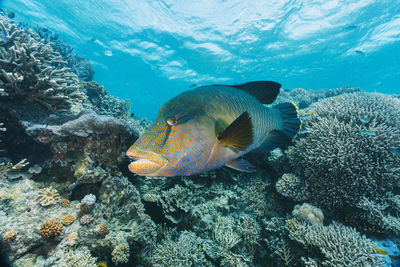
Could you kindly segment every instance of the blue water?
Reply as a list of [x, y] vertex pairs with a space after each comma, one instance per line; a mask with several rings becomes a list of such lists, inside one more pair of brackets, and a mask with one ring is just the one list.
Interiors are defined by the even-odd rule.
[[16, 12], [15, 21], [49, 28], [74, 47], [76, 52], [92, 62], [96, 73], [94, 79], [105, 86], [112, 95], [131, 99], [133, 112], [139, 117], [144, 116], [154, 118], [160, 105], [170, 98], [194, 85], [201, 85], [213, 83], [230, 83], [264, 79], [279, 81], [287, 89], [301, 87], [309, 89], [334, 88], [344, 86], [359, 87], [364, 90], [388, 93], [400, 93], [400, 1], [377, 1], [370, 0], [356, 1], [314, 0], [294, 1], [237, 1], [233, 0], [217, 1], [194, 1], [96, 0], [79, 1], [75, 0], [6, 0], [1, 2], [1, 8]]

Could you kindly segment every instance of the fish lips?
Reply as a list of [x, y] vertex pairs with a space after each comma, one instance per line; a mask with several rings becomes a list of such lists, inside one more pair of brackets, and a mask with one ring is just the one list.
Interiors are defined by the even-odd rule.
[[130, 148], [127, 152], [128, 157], [135, 160], [128, 165], [128, 169], [132, 172], [138, 175], [149, 176], [157, 171], [164, 166], [170, 162], [161, 155], [153, 152], [148, 151], [144, 151], [132, 148]]

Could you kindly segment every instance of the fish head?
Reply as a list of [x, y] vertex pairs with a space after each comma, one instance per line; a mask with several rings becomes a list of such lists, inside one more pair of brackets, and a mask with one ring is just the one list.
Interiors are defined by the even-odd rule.
[[131, 146], [127, 152], [127, 156], [134, 160], [128, 167], [130, 171], [138, 175], [145, 176], [165, 176], [188, 175], [200, 172], [203, 170], [212, 149], [213, 144], [216, 138], [212, 126], [212, 120], [202, 112], [201, 107], [196, 108], [196, 104], [175, 103], [173, 100], [172, 103], [168, 102], [161, 108], [157, 118], [139, 139]]

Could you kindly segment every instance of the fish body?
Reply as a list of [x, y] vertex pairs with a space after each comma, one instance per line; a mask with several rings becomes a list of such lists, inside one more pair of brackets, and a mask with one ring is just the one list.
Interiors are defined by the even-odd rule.
[[188, 175], [199, 173], [220, 167], [224, 165], [245, 172], [255, 172], [254, 166], [244, 160], [238, 158], [252, 150], [257, 149], [268, 151], [290, 141], [296, 134], [300, 126], [297, 109], [294, 104], [288, 103], [279, 104], [273, 107], [267, 107], [262, 104], [271, 104], [279, 94], [280, 84], [267, 81], [261, 81], [232, 86], [220, 85], [203, 86], [185, 92], [171, 99], [161, 107], [157, 118], [141, 137], [129, 148], [126, 155], [135, 160], [129, 166], [129, 170], [139, 175], [152, 176], [165, 176]]

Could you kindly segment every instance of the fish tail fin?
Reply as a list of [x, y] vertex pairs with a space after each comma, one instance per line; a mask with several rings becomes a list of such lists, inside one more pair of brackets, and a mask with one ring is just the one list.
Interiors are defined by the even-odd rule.
[[282, 129], [278, 129], [284, 134], [287, 135], [290, 139], [294, 138], [297, 133], [299, 130], [301, 125], [301, 121], [299, 117], [298, 107], [295, 103], [290, 103], [286, 102], [274, 106], [280, 111], [282, 120]]
[[259, 148], [257, 149], [262, 152], [267, 152], [272, 150], [278, 147], [282, 147], [287, 146], [297, 133], [300, 128], [301, 122], [299, 118], [297, 106], [293, 103], [282, 103], [274, 106], [274, 108], [278, 110], [282, 123], [280, 128], [270, 131]]

